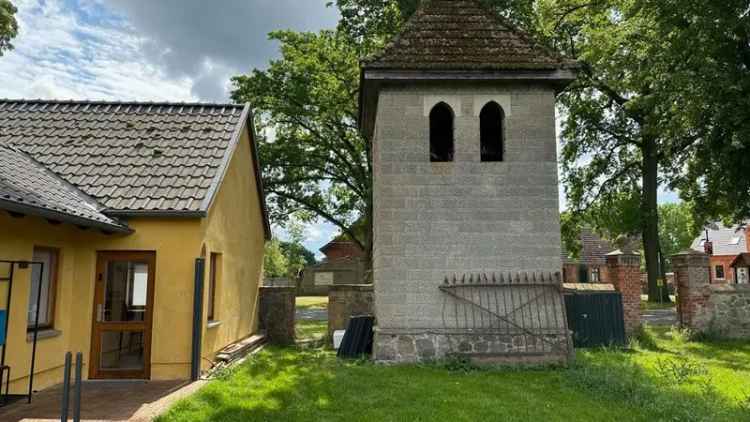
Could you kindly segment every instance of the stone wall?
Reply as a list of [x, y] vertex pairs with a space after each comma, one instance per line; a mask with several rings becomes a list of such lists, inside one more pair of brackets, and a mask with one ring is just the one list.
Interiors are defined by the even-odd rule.
[[641, 300], [641, 287], [640, 256], [633, 253], [618, 250], [607, 254], [606, 258], [609, 278], [615, 289], [621, 293], [623, 308], [623, 316], [626, 335], [632, 334], [641, 324], [641, 312], [640, 308]]
[[[309, 266], [305, 267], [299, 286], [298, 295], [303, 296], [323, 296], [328, 295], [330, 285], [349, 284], [362, 284], [366, 282], [366, 266], [365, 258], [359, 257], [345, 257], [336, 259], [328, 260]], [[324, 275], [317, 275], [322, 272]]]
[[260, 312], [259, 325], [261, 330], [265, 330], [268, 343], [285, 345], [294, 343], [295, 339], [295, 323], [296, 287], [269, 287], [265, 286], [260, 288]]
[[370, 315], [374, 315], [373, 285], [369, 284], [335, 285], [330, 287], [328, 297], [328, 334], [332, 337], [333, 331], [338, 330], [346, 329], [351, 316]]
[[738, 284], [710, 284], [709, 267], [709, 257], [705, 253], [689, 250], [673, 256], [672, 260], [678, 292], [678, 315], [681, 326], [688, 328], [697, 333], [703, 333], [726, 338], [750, 338], [750, 285]]

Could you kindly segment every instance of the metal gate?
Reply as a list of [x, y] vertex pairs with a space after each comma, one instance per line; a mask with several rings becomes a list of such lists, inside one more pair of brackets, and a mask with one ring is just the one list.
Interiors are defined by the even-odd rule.
[[617, 345], [621, 346], [625, 345], [625, 336], [622, 299], [620, 292], [586, 292], [588, 293], [571, 293], [565, 295], [565, 302], [568, 325], [573, 332], [574, 347], [591, 347]]
[[455, 276], [450, 279], [446, 278], [439, 289], [446, 294], [443, 306], [443, 324], [446, 329], [453, 330], [460, 335], [473, 335], [482, 336], [493, 335], [508, 339], [512, 344], [503, 355], [547, 355], [552, 354], [566, 356], [572, 352], [565, 314], [560, 273], [536, 273], [462, 275], [459, 279]]

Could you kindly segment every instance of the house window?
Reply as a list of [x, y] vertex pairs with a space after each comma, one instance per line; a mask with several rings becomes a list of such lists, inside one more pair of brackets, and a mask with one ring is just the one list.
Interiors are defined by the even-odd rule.
[[725, 277], [724, 269], [723, 265], [716, 265], [715, 268], [715, 278], [719, 280], [723, 280]]
[[214, 321], [218, 320], [217, 315], [215, 311], [216, 307], [216, 292], [221, 276], [221, 254], [217, 253], [210, 253], [209, 271], [208, 294], [208, 306], [207, 317], [209, 321]]
[[492, 162], [503, 161], [504, 137], [504, 113], [501, 107], [493, 101], [486, 104], [482, 109], [480, 113], [480, 134], [481, 156], [481, 161], [486, 162]]
[[[53, 327], [55, 307], [55, 295], [57, 283], [59, 254], [57, 249], [37, 247], [33, 249], [33, 261], [43, 263], [43, 268], [39, 265], [31, 265], [31, 276], [27, 317], [27, 327], [32, 330], [36, 322], [37, 303], [39, 304], [39, 316], [38, 323], [40, 328], [48, 329]], [[37, 301], [37, 295], [39, 292], [39, 300]], [[41, 291], [39, 288], [41, 282]]]
[[599, 283], [601, 281], [600, 278], [600, 270], [598, 267], [591, 269], [591, 282], [595, 283]]
[[433, 107], [429, 115], [430, 125], [430, 161], [435, 162], [444, 162], [453, 161], [454, 151], [454, 125], [453, 121], [454, 117], [452, 109], [445, 102], [440, 102]]

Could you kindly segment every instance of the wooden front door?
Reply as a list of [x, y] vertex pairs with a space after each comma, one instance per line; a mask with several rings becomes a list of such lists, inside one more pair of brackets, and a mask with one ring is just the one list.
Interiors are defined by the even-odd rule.
[[97, 262], [89, 377], [103, 379], [148, 379], [150, 375], [150, 354], [155, 272], [155, 252], [144, 252], [117, 251], [119, 252], [98, 252]]

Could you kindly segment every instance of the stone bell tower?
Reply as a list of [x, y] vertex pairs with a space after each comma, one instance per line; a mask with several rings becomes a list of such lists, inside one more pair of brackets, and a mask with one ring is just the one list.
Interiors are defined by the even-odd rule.
[[[555, 278], [561, 269], [561, 261], [555, 123], [555, 94], [575, 78], [575, 65], [537, 44], [528, 36], [474, 0], [425, 0], [394, 40], [379, 55], [363, 62], [360, 101], [360, 125], [363, 135], [372, 141], [374, 176], [374, 240], [373, 263], [377, 325], [374, 359], [386, 361], [411, 361], [435, 358], [454, 352], [503, 354], [515, 350], [531, 357], [531, 343], [539, 354], [549, 349], [545, 336], [561, 342], [568, 340], [561, 297], [550, 298], [527, 290], [518, 300], [511, 291], [500, 289], [482, 291], [482, 286], [536, 285], [523, 280], [544, 280], [540, 291], [560, 283]], [[541, 315], [533, 324], [521, 318], [527, 313]], [[445, 289], [462, 281], [475, 283], [469, 287]]]

